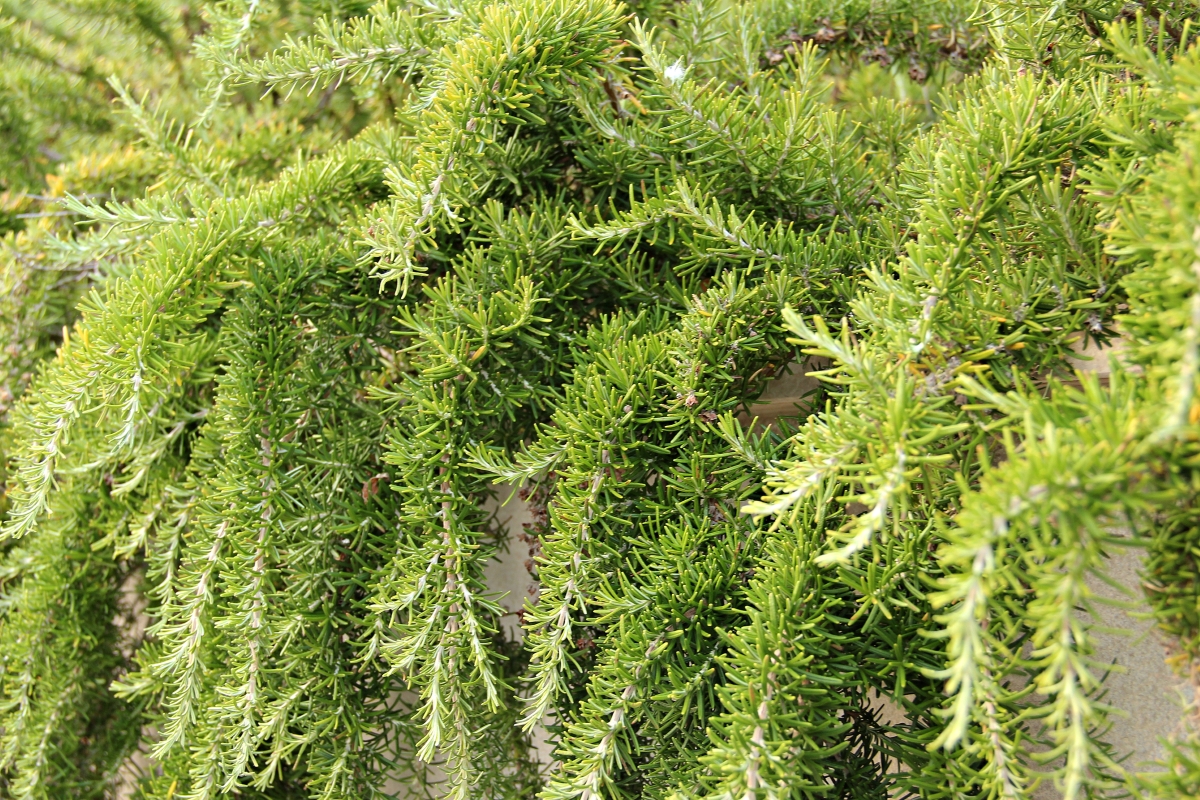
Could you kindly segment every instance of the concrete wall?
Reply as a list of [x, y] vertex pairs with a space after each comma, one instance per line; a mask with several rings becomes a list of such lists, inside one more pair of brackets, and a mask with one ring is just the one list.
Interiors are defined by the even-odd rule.
[[[1113, 671], [1107, 682], [1109, 693], [1105, 700], [1121, 710], [1107, 738], [1119, 752], [1130, 754], [1129, 765], [1133, 767], [1162, 757], [1160, 739], [1180, 729], [1185, 704], [1192, 699], [1188, 683], [1179, 679], [1164, 662], [1165, 649], [1146, 616], [1150, 609], [1141, 601], [1139, 569], [1140, 555], [1136, 548], [1113, 553], [1109, 573], [1122, 585], [1134, 590], [1135, 603], [1112, 587], [1097, 581], [1093, 587], [1097, 594], [1127, 606], [1104, 606], [1102, 624], [1113, 630], [1095, 633], [1099, 659], [1113, 663]], [[521, 609], [532, 581], [523, 563], [530, 556], [515, 535], [532, 518], [510, 485], [499, 488], [499, 499], [509, 502], [492, 504], [499, 522], [510, 531], [510, 550], [491, 562], [486, 573], [491, 589], [509, 593], [501, 602], [510, 611]], [[757, 417], [760, 425], [770, 425], [780, 418], [796, 416], [796, 403], [815, 385], [795, 364], [793, 373], [778, 378], [749, 416]], [[1094, 350], [1082, 353], [1077, 368], [1106, 371], [1104, 358]], [[1051, 786], [1042, 786], [1035, 796], [1038, 800], [1050, 800], [1059, 796]], [[521, 635], [515, 616], [505, 616], [504, 625], [511, 634]], [[539, 749], [544, 763], [549, 763], [553, 756], [544, 738]]]

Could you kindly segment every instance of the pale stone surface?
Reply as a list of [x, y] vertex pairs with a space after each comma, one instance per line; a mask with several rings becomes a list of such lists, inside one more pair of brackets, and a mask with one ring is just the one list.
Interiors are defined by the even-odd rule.
[[501, 552], [488, 563], [485, 570], [485, 575], [489, 588], [506, 594], [499, 602], [509, 613], [501, 619], [504, 630], [509, 638], [523, 638], [523, 631], [516, 614], [524, 605], [534, 580], [525, 566], [525, 562], [530, 556], [525, 545], [518, 538], [523, 526], [532, 523], [533, 519], [526, 504], [516, 494], [518, 487], [507, 483], [495, 486], [497, 494], [494, 500], [485, 504], [485, 509], [494, 514], [497, 525], [507, 532], [507, 550]]
[[[485, 570], [485, 576], [490, 589], [504, 593], [500, 603], [508, 613], [502, 618], [502, 625], [509, 638], [523, 639], [523, 631], [516, 613], [524, 606], [534, 582], [524, 562], [530, 557], [526, 546], [518, 537], [523, 525], [532, 523], [533, 519], [528, 507], [516, 494], [518, 487], [511, 484], [499, 484], [496, 499], [486, 504], [485, 508], [494, 513], [496, 522], [508, 533], [508, 547], [489, 562]], [[544, 728], [536, 728], [533, 734], [534, 743], [541, 763], [548, 765], [553, 762], [553, 753]]]
[[[1131, 609], [1110, 605], [1101, 608], [1101, 624], [1120, 632], [1099, 631], [1095, 635], [1098, 656], [1114, 663], [1119, 671], [1111, 673], [1106, 683], [1110, 693], [1107, 700], [1127, 714], [1116, 722], [1107, 740], [1119, 751], [1133, 754], [1131, 767], [1144, 768], [1143, 762], [1156, 760], [1165, 756], [1159, 739], [1181, 732], [1185, 705], [1191, 701], [1191, 685], [1174, 674], [1165, 661], [1166, 649], [1148, 616], [1150, 610], [1140, 591], [1141, 552], [1131, 548], [1114, 553], [1109, 562], [1108, 576], [1133, 591], [1138, 604]], [[1095, 580], [1092, 587], [1097, 595], [1125, 604], [1131, 599], [1107, 584]]]
[[[1116, 630], [1094, 632], [1098, 658], [1113, 663], [1117, 669], [1109, 676], [1107, 701], [1125, 713], [1117, 717], [1107, 738], [1118, 752], [1128, 754], [1130, 767], [1138, 768], [1163, 756], [1160, 739], [1177, 731], [1182, 724], [1184, 703], [1191, 700], [1188, 684], [1174, 675], [1164, 660], [1164, 648], [1146, 615], [1149, 611], [1140, 593], [1140, 551], [1132, 548], [1113, 552], [1108, 573], [1134, 594], [1127, 596], [1099, 580], [1092, 583], [1097, 594], [1131, 608], [1109, 605], [1101, 606], [1101, 625]], [[522, 608], [532, 581], [524, 563], [529, 553], [517, 537], [523, 523], [532, 521], [526, 506], [515, 494], [514, 486], [499, 486], [497, 500], [487, 504], [509, 533], [509, 551], [502, 553], [489, 564], [486, 573], [490, 588], [507, 593], [501, 603], [510, 613]], [[757, 416], [759, 426], [771, 425], [779, 418], [795, 416], [797, 404], [805, 405], [804, 396], [813, 389], [817, 381], [805, 375], [800, 365], [792, 364], [792, 373], [780, 377], [742, 419], [747, 422]], [[1072, 365], [1078, 369], [1107, 373], [1107, 355], [1094, 347], [1080, 350], [1082, 358]], [[1047, 784], [1034, 793], [1037, 800], [1052, 800], [1060, 795]], [[504, 617], [504, 628], [512, 635], [520, 635], [518, 620], [514, 614]], [[551, 763], [552, 753], [546, 739], [540, 739], [539, 750], [543, 763]]]
[[[1160, 740], [1181, 731], [1186, 705], [1192, 699], [1189, 683], [1176, 676], [1165, 662], [1165, 649], [1148, 616], [1150, 610], [1140, 591], [1141, 552], [1129, 547], [1110, 554], [1108, 575], [1132, 594], [1125, 594], [1099, 579], [1088, 582], [1096, 595], [1115, 604], [1099, 606], [1099, 625], [1113, 630], [1098, 630], [1093, 633], [1097, 659], [1112, 663], [1114, 668], [1105, 682], [1108, 692], [1104, 700], [1124, 713], [1113, 718], [1113, 725], [1106, 738], [1119, 754], [1128, 755], [1127, 767], [1138, 771], [1154, 769], [1151, 763], [1165, 756]], [[1034, 794], [1035, 800], [1055, 800], [1062, 795], [1051, 785], [1042, 785]]]

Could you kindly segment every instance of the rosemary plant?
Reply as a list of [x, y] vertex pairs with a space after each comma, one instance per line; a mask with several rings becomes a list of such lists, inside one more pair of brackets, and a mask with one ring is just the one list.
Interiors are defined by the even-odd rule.
[[[0, 8], [0, 732], [0, 798], [533, 798], [548, 800], [1025, 799], [1051, 783], [1066, 798], [1198, 796], [1200, 739], [1185, 719], [1158, 767], [1133, 763], [1105, 739], [1114, 719], [1095, 638], [1108, 558], [1126, 547], [1143, 553], [1143, 586], [1123, 588], [1149, 602], [1179, 674], [1195, 679], [1200, 658], [1200, 395], [1200, 52], [1191, 0], [849, 0], [353, 0], [348, 1], [3, 0]], [[505, 634], [502, 599], [484, 569], [519, 537], [534, 551], [519, 636]], [[789, 421], [758, 425], [752, 406], [777, 376], [798, 370], [820, 379]], [[506, 531], [486, 509], [516, 486], [534, 513], [527, 531]], [[1105, 378], [1071, 368], [1087, 344], [1112, 354]]]

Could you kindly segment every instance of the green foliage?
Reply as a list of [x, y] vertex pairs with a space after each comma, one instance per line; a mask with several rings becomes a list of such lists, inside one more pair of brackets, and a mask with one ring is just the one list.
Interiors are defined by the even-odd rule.
[[[1144, 771], [1107, 743], [1106, 664], [1094, 648], [1107, 558], [1123, 547], [1144, 551], [1144, 591], [1179, 672], [1195, 677], [1200, 659], [1195, 470], [1200, 423], [1200, 60], [1193, 4], [909, 2], [486, 0], [330, 4], [233, 0], [207, 3], [2, 2], [0, 262], [0, 797], [523, 798], [1027, 798], [1049, 782], [1068, 798], [1192, 796], [1200, 780], [1200, 734], [1190, 728], [1167, 744], [1166, 771]], [[530, 591], [516, 634], [487, 571], [519, 537], [530, 547]], [[753, 405], [780, 374], [800, 370], [819, 380], [788, 422], [757, 426]], [[488, 509], [517, 488], [535, 518], [526, 532], [506, 531]], [[1081, 345], [1114, 343], [1110, 375], [1071, 370]]]

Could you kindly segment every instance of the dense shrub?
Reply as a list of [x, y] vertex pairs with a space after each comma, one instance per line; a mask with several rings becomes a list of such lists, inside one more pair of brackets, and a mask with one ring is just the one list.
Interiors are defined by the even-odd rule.
[[[1170, 743], [1168, 771], [1145, 774], [1106, 744], [1105, 662], [1094, 653], [1098, 582], [1116, 549], [1144, 549], [1144, 592], [1185, 676], [1200, 662], [1196, 498], [1200, 484], [1200, 64], [1192, 2], [828, 0], [643, 0], [433, 0], [294, 3], [238, 0], [195, 6], [160, 0], [14, 0], [0, 4], [0, 338], [0, 516], [0, 797], [401, 797], [448, 794], [460, 798], [1022, 798], [1051, 781], [1068, 797], [1198, 795], [1200, 744], [1187, 732]], [[535, 554], [522, 638], [507, 637], [483, 567], [520, 534]], [[747, 412], [775, 376], [801, 368], [822, 379], [788, 428], [762, 430]], [[500, 484], [519, 486], [536, 524], [506, 532], [485, 508]], [[1108, 378], [1071, 371], [1071, 355], [1121, 338]], [[558, 761], [540, 765], [534, 737], [549, 733]]]

